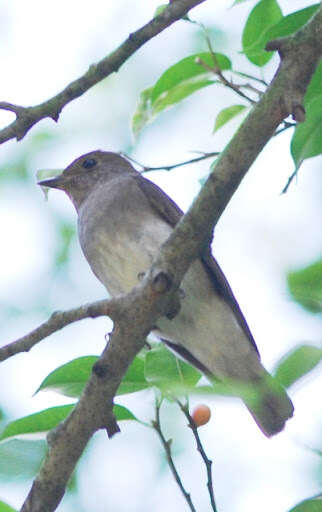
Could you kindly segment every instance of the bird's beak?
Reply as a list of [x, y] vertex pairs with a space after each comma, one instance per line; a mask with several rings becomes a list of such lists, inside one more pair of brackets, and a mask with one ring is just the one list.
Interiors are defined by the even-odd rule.
[[50, 188], [63, 189], [65, 181], [64, 176], [60, 175], [57, 176], [52, 178], [51, 178], [43, 180], [36, 182], [42, 187], [46, 187]]

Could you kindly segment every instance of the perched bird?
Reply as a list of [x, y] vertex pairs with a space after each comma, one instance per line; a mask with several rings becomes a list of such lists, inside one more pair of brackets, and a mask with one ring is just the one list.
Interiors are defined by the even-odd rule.
[[[157, 186], [138, 173], [128, 161], [119, 155], [111, 152], [94, 151], [77, 158], [59, 176], [42, 181], [40, 185], [63, 190], [73, 202], [78, 214], [78, 229], [80, 244], [91, 269], [112, 296], [130, 291], [138, 283], [138, 276], [147, 271], [160, 246], [167, 238], [183, 214], [177, 205]], [[157, 323], [156, 333], [162, 341], [209, 377], [229, 383], [236, 383], [235, 391], [244, 401], [263, 433], [270, 437], [283, 429], [286, 421], [293, 413], [293, 405], [285, 391], [262, 366], [257, 348], [249, 328], [229, 285], [217, 262], [210, 254], [210, 249], [191, 265], [181, 284], [184, 294], [180, 311], [174, 319], [160, 318]]]

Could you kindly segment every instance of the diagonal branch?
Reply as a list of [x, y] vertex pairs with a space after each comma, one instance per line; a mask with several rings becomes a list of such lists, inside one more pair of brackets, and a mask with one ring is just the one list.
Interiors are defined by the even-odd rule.
[[70, 102], [79, 97], [92, 87], [111, 74], [119, 69], [129, 57], [133, 55], [138, 49], [151, 39], [187, 14], [190, 9], [205, 1], [206, 0], [177, 0], [169, 5], [164, 11], [141, 28], [135, 32], [131, 33], [128, 37], [117, 49], [97, 63], [90, 66], [88, 70], [84, 75], [70, 83], [68, 86], [55, 96], [48, 100], [35, 106], [25, 107], [11, 104], [7, 102], [0, 102], [0, 109], [11, 111], [16, 114], [16, 119], [6, 127], [0, 130], [0, 144], [14, 138], [21, 140], [33, 126], [41, 120], [46, 118], [50, 118], [57, 122], [62, 109]]
[[[128, 367], [137, 353], [143, 346], [145, 337], [155, 324], [158, 318], [166, 313], [172, 297], [189, 266], [201, 251], [212, 230], [247, 171], [284, 118], [291, 114], [301, 112], [304, 93], [322, 54], [322, 5], [312, 19], [296, 34], [277, 43], [281, 58], [281, 63], [272, 83], [221, 154], [214, 169], [201, 192], [161, 249], [151, 268], [135, 289], [123, 298], [122, 309], [118, 315], [110, 341], [99, 360], [94, 366], [92, 375], [77, 405], [69, 417], [49, 437], [50, 449], [43, 465], [22, 508], [22, 512], [51, 512], [57, 507], [63, 495], [67, 481], [88, 441], [96, 430], [104, 427], [111, 436], [118, 430], [112, 411], [114, 395]], [[175, 0], [170, 7], [184, 4], [181, 0]]]
[[87, 304], [65, 311], [57, 311], [52, 314], [49, 319], [31, 332], [16, 340], [0, 348], [0, 362], [5, 360], [12, 356], [22, 352], [27, 352], [43, 339], [72, 323], [87, 318], [96, 318], [100, 316], [108, 316], [113, 319], [117, 317], [117, 313], [120, 309], [122, 301], [122, 296], [108, 300], [102, 300]]

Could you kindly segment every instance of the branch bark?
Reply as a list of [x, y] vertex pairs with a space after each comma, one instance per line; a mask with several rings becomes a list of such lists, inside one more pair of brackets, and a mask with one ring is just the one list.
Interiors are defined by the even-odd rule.
[[[137, 353], [143, 346], [145, 337], [159, 316], [166, 312], [171, 300], [191, 262], [198, 256], [217, 221], [249, 168], [285, 117], [302, 107], [302, 100], [307, 86], [322, 54], [322, 5], [309, 23], [296, 34], [278, 43], [281, 57], [281, 63], [270, 87], [254, 108], [219, 158], [216, 166], [196, 200], [165, 243], [149, 272], [134, 290], [124, 298], [109, 344], [94, 367], [92, 375], [79, 402], [69, 417], [49, 437], [49, 449], [47, 457], [22, 508], [22, 512], [49, 512], [55, 509], [62, 497], [69, 477], [87, 442], [96, 430], [104, 427], [111, 436], [118, 430], [112, 413], [113, 397], [128, 367]], [[161, 289], [158, 284], [161, 276], [168, 276], [164, 281], [168, 285]], [[182, 1], [171, 2], [171, 7], [182, 6]]]
[[38, 343], [55, 332], [74, 322], [87, 318], [96, 318], [100, 316], [108, 316], [112, 319], [117, 318], [117, 313], [121, 308], [122, 297], [106, 300], [102, 300], [87, 304], [65, 311], [57, 311], [52, 314], [48, 320], [32, 331], [24, 336], [0, 348], [0, 362], [1, 362], [21, 352], [27, 352]]
[[83, 94], [92, 87], [111, 74], [118, 71], [121, 66], [131, 56], [142, 46], [151, 39], [187, 14], [193, 8], [206, 0], [177, 0], [169, 5], [163, 12], [141, 28], [135, 32], [130, 34], [126, 40], [115, 50], [96, 64], [91, 65], [88, 70], [84, 75], [72, 82], [58, 94], [50, 99], [38, 105], [27, 107], [16, 105], [6, 102], [0, 102], [0, 109], [11, 111], [16, 115], [16, 119], [6, 127], [0, 130], [0, 144], [14, 138], [21, 140], [33, 126], [43, 119], [50, 118], [57, 122], [62, 109], [70, 102]]

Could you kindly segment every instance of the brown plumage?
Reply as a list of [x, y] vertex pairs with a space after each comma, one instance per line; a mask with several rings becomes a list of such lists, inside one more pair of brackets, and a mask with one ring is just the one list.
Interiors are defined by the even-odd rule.
[[[127, 292], [137, 283], [138, 275], [148, 269], [161, 244], [167, 238], [182, 215], [181, 210], [161, 189], [138, 173], [127, 160], [114, 153], [95, 151], [82, 156], [70, 164], [60, 176], [40, 183], [47, 186], [64, 190], [73, 202], [78, 213], [78, 227], [80, 243], [85, 256], [94, 273], [112, 295]], [[167, 345], [210, 377], [226, 382], [245, 403], [264, 434], [270, 436], [282, 430], [286, 421], [293, 413], [293, 406], [286, 392], [268, 373], [262, 365], [256, 345], [246, 321], [224, 275], [209, 249], [197, 260], [192, 263], [182, 282], [185, 294], [179, 314], [172, 320], [163, 317], [159, 319], [156, 333]]]

